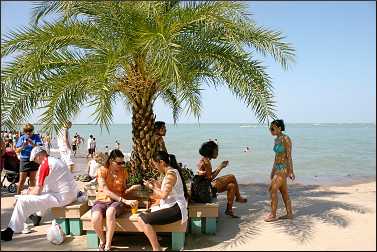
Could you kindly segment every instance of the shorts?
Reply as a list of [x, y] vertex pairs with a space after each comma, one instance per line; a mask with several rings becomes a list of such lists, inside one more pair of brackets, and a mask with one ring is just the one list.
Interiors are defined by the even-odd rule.
[[77, 146], [76, 145], [72, 145], [72, 151], [76, 151], [77, 150]]
[[60, 153], [61, 159], [67, 166], [74, 165], [74, 161], [73, 163], [71, 156], [71, 151], [69, 150], [60, 150]]
[[88, 149], [88, 154], [93, 154], [94, 153], [94, 149]]
[[116, 212], [116, 217], [120, 216], [124, 211], [125, 204], [115, 201], [108, 202], [96, 201], [92, 207], [91, 209], [92, 215], [94, 211], [99, 211], [101, 212], [103, 217], [105, 217], [106, 211], [109, 207], [114, 207]]
[[37, 171], [39, 167], [39, 164], [36, 163], [32, 161], [26, 160], [22, 160], [21, 158], [20, 162], [20, 166], [19, 170], [20, 172], [24, 172]]
[[166, 208], [158, 210], [153, 212], [145, 213], [141, 213], [139, 214], [140, 218], [144, 221], [144, 223], [152, 225], [161, 225], [173, 223], [177, 221], [182, 219], [182, 216], [181, 211], [177, 203], [175, 205], [169, 208]]

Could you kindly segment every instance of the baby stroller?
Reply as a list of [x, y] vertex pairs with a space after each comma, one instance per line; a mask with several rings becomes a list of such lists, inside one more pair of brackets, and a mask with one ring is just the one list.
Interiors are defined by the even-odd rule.
[[4, 168], [5, 173], [3, 178], [1, 181], [1, 186], [4, 187], [3, 183], [6, 178], [10, 183], [7, 187], [8, 192], [13, 193], [15, 193], [17, 189], [17, 184], [19, 180], [19, 166], [20, 162], [15, 152], [13, 150], [11, 151], [6, 151], [1, 158], [0, 165], [1, 163], [1, 170], [3, 170]]

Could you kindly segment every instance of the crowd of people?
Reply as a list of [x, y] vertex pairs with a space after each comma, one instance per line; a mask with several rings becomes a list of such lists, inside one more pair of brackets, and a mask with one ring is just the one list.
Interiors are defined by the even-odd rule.
[[[190, 197], [182, 173], [182, 168], [177, 162], [175, 155], [168, 153], [164, 138], [167, 132], [165, 123], [161, 121], [155, 121], [154, 134], [156, 146], [155, 154], [151, 161], [152, 167], [161, 174], [159, 180], [143, 180], [142, 185], [134, 185], [127, 189], [128, 173], [124, 168], [126, 163], [124, 154], [119, 148], [118, 140], [114, 149], [110, 151], [107, 146], [105, 154], [96, 153], [96, 140], [91, 134], [87, 141], [88, 156], [93, 157], [88, 163], [87, 172], [91, 179], [96, 179], [98, 184], [95, 202], [91, 210], [92, 214], [92, 225], [100, 240], [99, 250], [110, 250], [115, 227], [115, 218], [125, 211], [124, 205], [136, 208], [139, 201], [129, 199], [129, 195], [144, 186], [152, 192], [150, 196], [155, 202], [149, 211], [139, 214], [137, 228], [147, 236], [153, 250], [161, 250], [153, 225], [161, 225], [179, 221], [186, 222], [188, 217], [187, 208]], [[14, 233], [20, 232], [26, 219], [49, 208], [66, 205], [76, 200], [77, 186], [72, 175], [74, 165], [71, 156], [83, 140], [77, 133], [71, 142], [69, 130], [73, 123], [68, 122], [58, 135], [58, 145], [61, 158], [54, 158], [49, 155], [39, 135], [33, 133], [34, 129], [31, 124], [26, 124], [23, 130], [24, 134], [17, 139], [15, 147], [16, 152], [20, 154], [20, 181], [17, 193], [17, 199], [13, 213], [7, 229], [1, 231], [1, 239], [5, 241], [11, 240]], [[283, 120], [275, 120], [269, 125], [271, 134], [276, 137], [273, 149], [275, 153], [275, 160], [270, 174], [271, 182], [269, 189], [271, 197], [271, 212], [266, 216], [265, 221], [270, 222], [279, 219], [276, 214], [277, 206], [277, 192], [281, 192], [287, 213], [280, 219], [293, 218], [293, 213], [287, 185], [287, 178], [295, 179], [291, 154], [292, 148], [291, 139], [284, 133], [285, 127]], [[198, 151], [200, 156], [198, 161], [196, 174], [208, 180], [211, 184], [213, 197], [218, 193], [226, 192], [227, 200], [225, 214], [233, 218], [238, 218], [233, 209], [233, 202], [246, 203], [247, 199], [241, 196], [237, 179], [233, 174], [218, 176], [229, 164], [228, 160], [222, 161], [216, 169], [212, 168], [213, 159], [218, 158], [219, 148], [217, 141], [210, 140], [202, 144]], [[27, 176], [31, 183], [27, 190], [23, 190], [23, 185]], [[106, 234], [103, 230], [103, 223], [106, 219]], [[7, 139], [8, 147], [11, 140]]]

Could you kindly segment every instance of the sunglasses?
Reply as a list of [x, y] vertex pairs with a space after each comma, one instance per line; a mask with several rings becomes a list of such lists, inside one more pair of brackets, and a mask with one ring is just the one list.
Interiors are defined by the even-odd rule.
[[115, 161], [114, 162], [118, 165], [125, 165], [126, 162], [124, 161], [119, 162]]

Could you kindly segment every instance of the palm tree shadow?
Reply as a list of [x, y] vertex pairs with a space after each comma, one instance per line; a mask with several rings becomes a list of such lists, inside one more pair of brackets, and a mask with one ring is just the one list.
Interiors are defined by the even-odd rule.
[[[223, 243], [221, 249], [228, 250], [245, 244], [252, 239], [260, 235], [265, 225], [272, 225], [273, 229], [284, 232], [300, 243], [308, 243], [312, 237], [314, 224], [319, 222], [337, 226], [345, 229], [349, 224], [349, 220], [336, 210], [341, 210], [354, 212], [362, 214], [369, 212], [367, 208], [357, 205], [342, 202], [338, 200], [332, 200], [327, 198], [349, 194], [350, 193], [332, 191], [321, 188], [317, 185], [302, 185], [294, 184], [289, 186], [290, 196], [293, 203], [294, 219], [290, 220], [281, 220], [271, 223], [267, 223], [263, 221], [265, 214], [270, 211], [270, 202], [266, 184], [253, 184], [251, 185], [240, 185], [241, 194], [248, 196], [248, 202], [244, 204], [235, 203], [234, 205], [236, 214], [240, 216], [240, 219], [231, 219], [223, 214], [226, 206], [226, 195], [220, 194], [218, 198], [220, 205], [220, 214], [217, 227], [217, 235], [213, 236], [199, 235], [200, 236], [191, 235], [187, 236], [187, 248], [192, 249], [198, 249], [202, 247], [214, 246]], [[278, 215], [285, 215], [285, 208], [280, 195], [279, 197], [279, 204]]]

